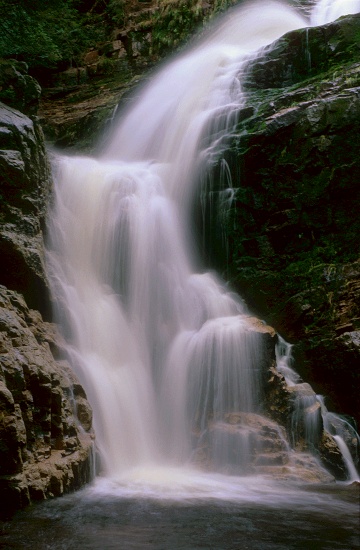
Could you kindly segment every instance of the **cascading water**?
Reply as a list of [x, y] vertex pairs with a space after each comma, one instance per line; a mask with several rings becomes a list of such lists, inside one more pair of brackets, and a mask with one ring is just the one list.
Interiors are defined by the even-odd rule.
[[295, 395], [292, 417], [292, 442], [295, 447], [300, 433], [304, 438], [307, 446], [316, 449], [322, 429], [332, 436], [336, 442], [342, 455], [347, 475], [347, 479], [351, 481], [360, 479], [348, 446], [352, 446], [355, 456], [359, 450], [360, 438], [353, 426], [345, 419], [338, 415], [327, 410], [323, 396], [317, 395], [308, 384], [301, 381], [300, 377], [292, 367], [292, 346], [279, 337], [276, 349], [276, 356], [277, 370], [283, 375], [290, 391]]
[[311, 15], [311, 25], [315, 26], [324, 24], [333, 21], [339, 17], [343, 15], [354, 14], [360, 12], [360, 0], [319, 0], [315, 5]]
[[[203, 160], [236, 122], [236, 111], [244, 102], [239, 77], [242, 65], [265, 46], [288, 31], [306, 26], [306, 20], [283, 3], [252, 4], [235, 11], [212, 31], [211, 36], [164, 68], [143, 91], [139, 100], [122, 118], [106, 149], [99, 159], [56, 156], [54, 167], [56, 183], [54, 207], [49, 218], [50, 248], [48, 255], [49, 271], [59, 319], [67, 339], [67, 354], [86, 390], [94, 411], [94, 425], [104, 473], [111, 478], [120, 478], [133, 467], [184, 464], [191, 459], [194, 438], [199, 442], [210, 421], [215, 425], [234, 412], [244, 414], [257, 413], [260, 381], [261, 336], [253, 330], [242, 301], [227, 291], [213, 274], [197, 272], [188, 224], [193, 187]], [[227, 438], [220, 440], [221, 453], [213, 449], [214, 463], [221, 463], [229, 454]], [[248, 430], [239, 440], [245, 449]], [[211, 138], [204, 131], [210, 127]]]

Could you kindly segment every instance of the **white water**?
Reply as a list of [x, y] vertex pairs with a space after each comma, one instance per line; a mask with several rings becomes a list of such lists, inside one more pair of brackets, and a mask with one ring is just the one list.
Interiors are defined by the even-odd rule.
[[50, 217], [50, 250], [48, 256], [49, 271], [59, 319], [68, 341], [68, 356], [86, 390], [94, 412], [94, 424], [104, 475], [121, 483], [132, 478], [130, 472], [148, 472], [149, 479], [162, 466], [162, 484], [167, 471], [174, 472], [173, 465], [185, 465], [191, 457], [194, 444], [205, 430], [209, 417], [215, 422], [229, 412], [257, 412], [259, 379], [257, 368], [262, 353], [259, 335], [252, 330], [241, 300], [231, 294], [212, 273], [197, 273], [188, 225], [189, 205], [200, 164], [209, 151], [201, 150], [205, 129], [212, 123], [212, 139], [206, 147], [211, 150], [236, 121], [234, 113], [243, 102], [239, 77], [242, 65], [261, 48], [288, 31], [306, 26], [306, 20], [285, 4], [268, 2], [254, 4], [231, 12], [196, 48], [180, 56], [162, 70], [143, 91], [139, 100], [122, 118], [105, 152], [99, 159], [57, 156], [54, 169], [56, 179], [55, 204]]
[[350, 452], [347, 445], [342, 437], [338, 435], [333, 435], [335, 441], [336, 441], [341, 452], [342, 453], [345, 464], [348, 471], [350, 481], [359, 481], [359, 476], [357, 470], [355, 466]]
[[344, 419], [341, 416], [331, 412], [326, 408], [323, 396], [317, 395], [308, 384], [302, 382], [299, 375], [292, 367], [292, 345], [286, 342], [279, 336], [279, 341], [276, 347], [276, 358], [277, 370], [284, 376], [286, 383], [291, 390], [295, 391], [294, 409], [292, 415], [293, 444], [296, 444], [296, 440], [301, 432], [302, 433], [308, 446], [315, 448], [318, 438], [323, 428], [333, 439], [336, 443], [341, 453], [346, 471], [348, 481], [359, 481], [360, 479], [352, 456], [345, 439], [356, 449], [360, 449], [360, 439], [355, 429]]
[[310, 21], [312, 26], [320, 25], [331, 22], [344, 15], [360, 13], [360, 0], [321, 0], [316, 3], [312, 12]]

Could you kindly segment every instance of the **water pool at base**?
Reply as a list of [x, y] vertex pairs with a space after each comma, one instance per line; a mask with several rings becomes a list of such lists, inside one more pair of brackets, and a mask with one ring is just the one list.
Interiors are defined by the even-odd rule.
[[[355, 550], [360, 548], [359, 533], [359, 484], [297, 485], [261, 478], [248, 477], [243, 478], [182, 472], [177, 478], [172, 471], [162, 477], [163, 485], [158, 484], [159, 471], [153, 471], [153, 481], [145, 481], [143, 473], [137, 472], [132, 481], [126, 483], [98, 479], [95, 484], [77, 493], [35, 505], [25, 511], [17, 513], [11, 522], [2, 524], [0, 548], [4, 550], [16, 549], [31, 550], [191, 550], [290, 550], [294, 549], [313, 550]], [[164, 480], [170, 481], [173, 475], [173, 483], [166, 485]]]

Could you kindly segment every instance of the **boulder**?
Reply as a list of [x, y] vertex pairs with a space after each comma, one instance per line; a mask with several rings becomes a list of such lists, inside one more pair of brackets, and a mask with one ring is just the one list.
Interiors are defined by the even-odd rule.
[[323, 432], [318, 448], [319, 456], [326, 469], [334, 475], [336, 479], [343, 480], [347, 480], [347, 472], [341, 452], [336, 442], [331, 435], [327, 432]]

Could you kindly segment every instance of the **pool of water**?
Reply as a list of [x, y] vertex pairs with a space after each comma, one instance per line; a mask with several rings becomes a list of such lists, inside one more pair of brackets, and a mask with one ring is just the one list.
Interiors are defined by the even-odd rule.
[[182, 550], [247, 550], [289, 550], [293, 549], [320, 550], [355, 550], [360, 548], [359, 533], [359, 484], [334, 484], [318, 486], [310, 485], [303, 486], [250, 478], [223, 478], [215, 475], [211, 488], [206, 479], [191, 481], [191, 476], [168, 485], [156, 489], [156, 474], [152, 482], [145, 487], [138, 477], [126, 486], [119, 481], [113, 482], [101, 480], [79, 492], [32, 506], [26, 510], [17, 513], [12, 520], [1, 524], [0, 549], [59, 550], [113, 550], [117, 549]]

